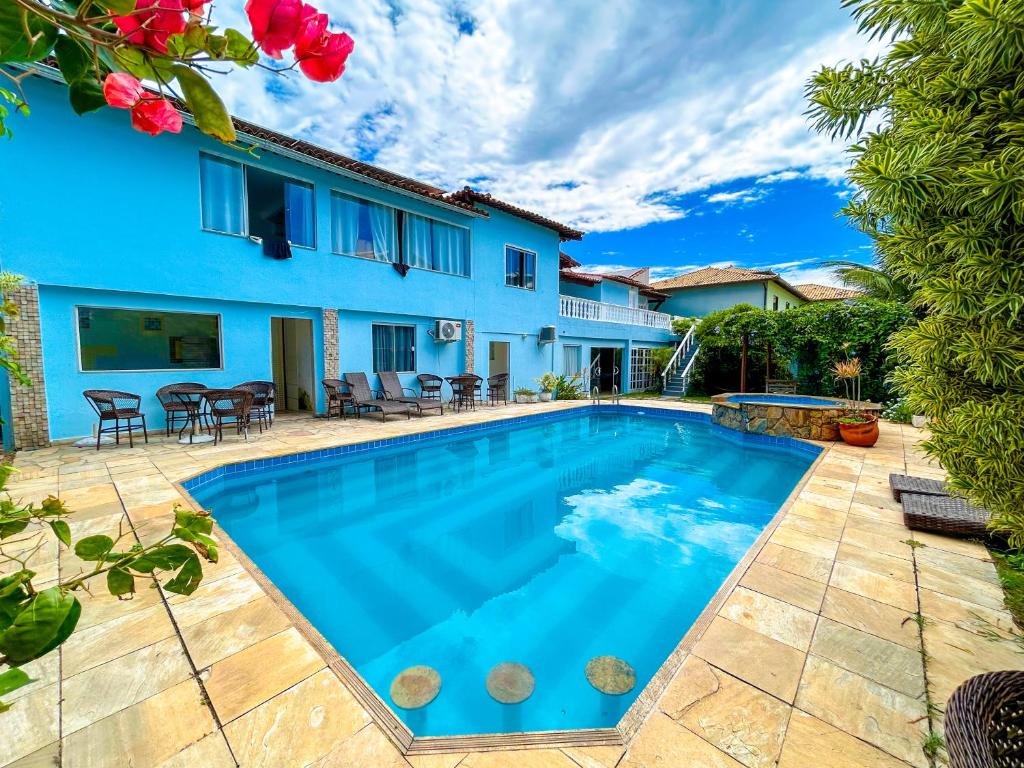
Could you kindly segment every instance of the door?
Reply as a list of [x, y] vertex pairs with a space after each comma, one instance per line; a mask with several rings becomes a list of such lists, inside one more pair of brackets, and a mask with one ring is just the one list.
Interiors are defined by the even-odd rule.
[[609, 393], [613, 391], [613, 385], [621, 392], [621, 384], [622, 350], [618, 348], [602, 347], [592, 347], [591, 352], [591, 377], [590, 388], [597, 386], [602, 393]]
[[490, 377], [499, 374], [510, 374], [510, 342], [499, 342], [491, 341], [489, 344], [489, 359], [488, 376]]
[[273, 379], [277, 393], [276, 408], [280, 410], [299, 411], [311, 411], [315, 410], [314, 353], [313, 325], [311, 320], [299, 318], [271, 317], [271, 346]]

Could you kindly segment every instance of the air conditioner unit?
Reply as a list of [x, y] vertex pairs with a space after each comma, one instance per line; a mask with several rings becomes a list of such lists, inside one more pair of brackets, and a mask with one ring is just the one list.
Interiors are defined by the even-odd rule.
[[557, 340], [556, 327], [550, 325], [541, 327], [538, 342], [540, 344], [548, 344], [553, 343]]
[[453, 320], [437, 319], [435, 322], [435, 328], [434, 335], [435, 341], [447, 343], [461, 341], [463, 333], [463, 326], [461, 321]]

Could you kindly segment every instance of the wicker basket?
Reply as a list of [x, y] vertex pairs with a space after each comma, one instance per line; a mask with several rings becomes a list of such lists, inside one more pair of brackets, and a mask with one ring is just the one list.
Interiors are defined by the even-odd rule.
[[967, 680], [954, 691], [946, 707], [945, 732], [950, 768], [1024, 768], [1024, 671], [1002, 671], [978, 675]]

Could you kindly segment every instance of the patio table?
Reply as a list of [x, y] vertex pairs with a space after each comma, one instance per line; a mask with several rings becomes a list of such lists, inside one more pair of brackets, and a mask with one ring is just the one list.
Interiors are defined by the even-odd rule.
[[[201, 418], [203, 412], [204, 394], [208, 391], [208, 387], [181, 387], [171, 394], [185, 406], [187, 417], [186, 422], [179, 431], [177, 441], [181, 444], [199, 444], [212, 442], [215, 438], [211, 435], [197, 434], [196, 427], [198, 423], [201, 429]], [[184, 434], [186, 429], [190, 431], [186, 439]]]
[[469, 408], [475, 410], [477, 383], [477, 377], [472, 375], [461, 375], [446, 378], [452, 389], [452, 396], [451, 403], [457, 411], [464, 405], [468, 405]]

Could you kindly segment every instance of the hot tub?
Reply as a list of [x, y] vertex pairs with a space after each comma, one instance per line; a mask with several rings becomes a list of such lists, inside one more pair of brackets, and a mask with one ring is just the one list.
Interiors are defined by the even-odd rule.
[[[786, 436], [817, 440], [838, 440], [839, 434], [836, 419], [848, 414], [852, 406], [852, 402], [839, 398], [763, 393], [726, 393], [713, 397], [712, 419], [714, 423], [738, 431], [775, 436]], [[876, 415], [881, 411], [881, 405], [862, 401], [860, 408]]]

